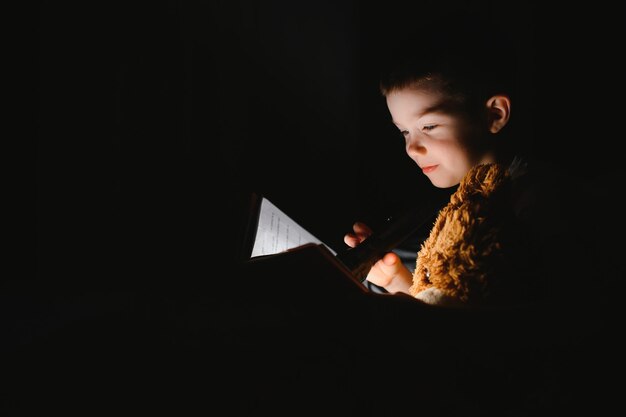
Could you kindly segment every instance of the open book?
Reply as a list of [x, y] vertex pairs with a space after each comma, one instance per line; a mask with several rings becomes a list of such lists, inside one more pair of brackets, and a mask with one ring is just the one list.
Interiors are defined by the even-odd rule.
[[420, 227], [432, 219], [439, 209], [449, 200], [449, 196], [438, 197], [429, 200], [415, 210], [390, 217], [380, 231], [371, 235], [355, 248], [347, 248], [340, 252], [335, 251], [295, 221], [265, 197], [255, 193], [252, 197], [252, 206], [247, 228], [244, 252], [247, 260], [261, 256], [274, 255], [311, 243], [321, 245], [326, 249], [358, 279], [363, 281], [371, 268], [382, 256], [404, 241]]
[[259, 202], [257, 226], [254, 232], [254, 238], [252, 248], [251, 257], [274, 254], [298, 247], [308, 243], [322, 244], [335, 256], [336, 252], [311, 233], [296, 222], [265, 197], [259, 196], [260, 200]]

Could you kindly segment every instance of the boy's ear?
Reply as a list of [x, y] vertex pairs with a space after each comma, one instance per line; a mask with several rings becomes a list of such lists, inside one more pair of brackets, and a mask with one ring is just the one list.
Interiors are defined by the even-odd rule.
[[487, 100], [486, 105], [488, 116], [488, 128], [491, 133], [498, 133], [508, 122], [510, 117], [511, 107], [511, 102], [509, 97], [504, 95], [495, 95]]

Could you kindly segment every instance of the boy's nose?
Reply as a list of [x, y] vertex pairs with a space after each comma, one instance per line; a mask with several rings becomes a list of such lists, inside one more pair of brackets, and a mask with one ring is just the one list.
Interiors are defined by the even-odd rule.
[[426, 148], [421, 142], [414, 140], [410, 140], [412, 141], [407, 142], [406, 149], [406, 151], [409, 156], [414, 155], [422, 155], [426, 154]]

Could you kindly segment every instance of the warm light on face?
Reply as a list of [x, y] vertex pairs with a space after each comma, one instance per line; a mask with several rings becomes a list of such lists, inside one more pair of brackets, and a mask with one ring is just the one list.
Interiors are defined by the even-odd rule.
[[447, 188], [458, 184], [471, 167], [476, 163], [475, 157], [467, 146], [468, 140], [468, 132], [473, 131], [468, 123], [467, 118], [461, 117], [459, 113], [452, 111], [453, 107], [445, 95], [435, 91], [408, 88], [394, 91], [387, 95], [387, 106], [392, 117], [392, 121], [402, 134], [405, 139], [407, 155], [419, 166], [422, 171], [436, 187]]

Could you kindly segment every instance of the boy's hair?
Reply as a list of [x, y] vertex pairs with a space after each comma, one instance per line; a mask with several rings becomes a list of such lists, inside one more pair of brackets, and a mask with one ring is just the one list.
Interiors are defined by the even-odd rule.
[[403, 42], [397, 43], [385, 60], [380, 79], [380, 92], [385, 96], [392, 91], [409, 87], [432, 89], [445, 93], [456, 102], [468, 110], [481, 103], [494, 94], [505, 94], [511, 97], [514, 93], [515, 65], [514, 43], [507, 39], [505, 30], [496, 27], [494, 23], [458, 15], [452, 15], [437, 20], [441, 26], [416, 26], [417, 33], [407, 35]]

